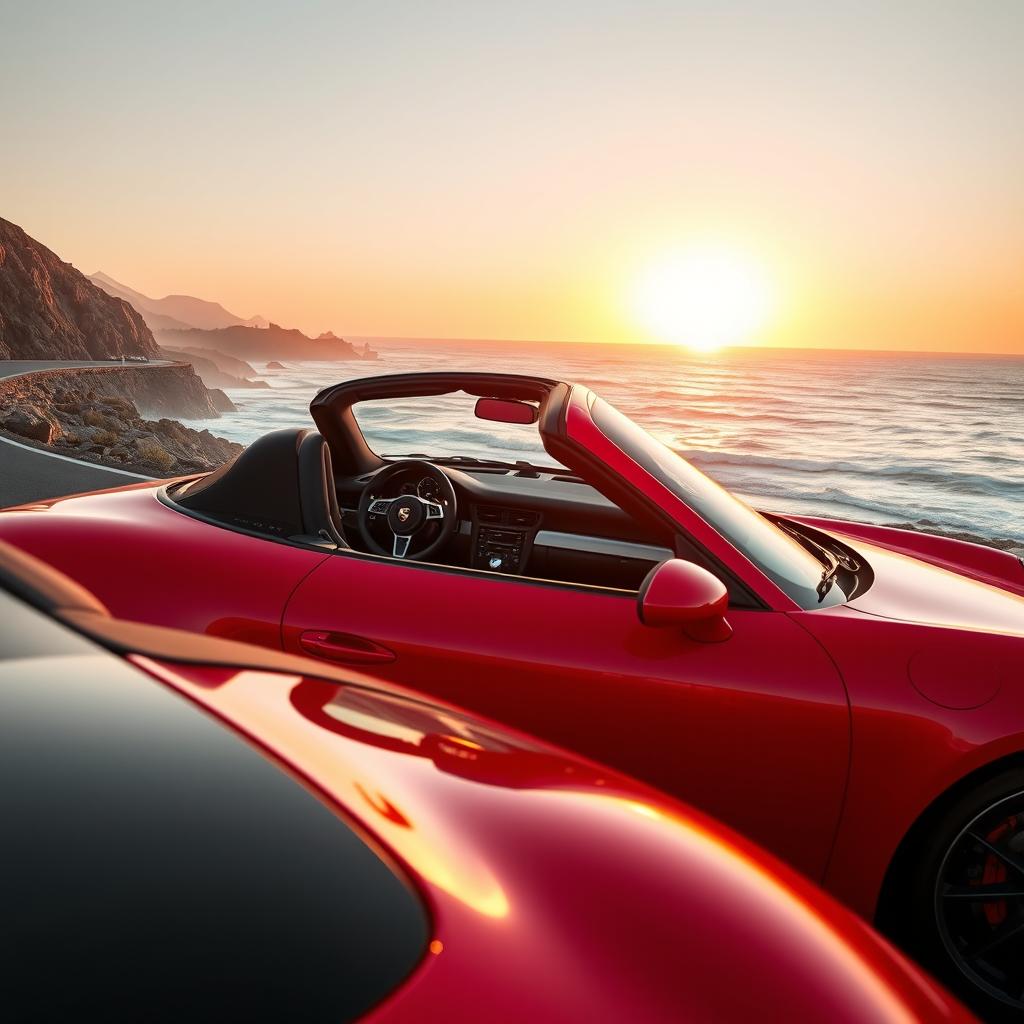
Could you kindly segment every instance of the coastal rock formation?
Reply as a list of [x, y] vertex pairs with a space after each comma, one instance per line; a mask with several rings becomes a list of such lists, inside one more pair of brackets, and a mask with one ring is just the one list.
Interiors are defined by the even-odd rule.
[[267, 370], [283, 370], [287, 368], [280, 362], [275, 360], [267, 363]]
[[13, 223], [0, 219], [0, 358], [53, 359], [102, 359], [125, 355], [158, 356], [158, 349], [152, 333], [141, 317], [127, 302], [109, 295], [89, 281], [86, 277]]
[[235, 378], [246, 379], [255, 377], [258, 373], [250, 364], [243, 360], [232, 357], [213, 349], [203, 349], [186, 347], [180, 350], [193, 355], [200, 356], [213, 362], [222, 372]]
[[[367, 341], [362, 346], [355, 344], [351, 345], [357, 358], [368, 359], [379, 359], [379, 354], [372, 349]], [[327, 342], [342, 341], [333, 332], [329, 331], [319, 335], [316, 340]]]
[[[174, 476], [213, 469], [237, 455], [243, 447], [212, 434], [207, 430], [197, 431], [166, 417], [155, 420], [143, 418], [134, 400], [124, 396], [121, 378], [133, 372], [103, 373], [62, 370], [0, 381], [0, 430], [53, 447], [57, 451], [87, 461], [99, 462], [154, 476]], [[173, 373], [180, 368], [173, 367], [134, 372], [139, 377]], [[154, 400], [151, 383], [135, 392], [145, 401], [145, 390], [150, 388], [149, 401]]]
[[12, 409], [0, 413], [0, 421], [5, 429], [20, 436], [48, 444], [58, 439], [62, 432], [56, 419], [37, 406], [29, 404]]
[[[213, 359], [201, 354], [201, 350], [178, 351], [161, 347], [163, 357], [170, 360], [189, 363], [208, 388], [269, 388], [269, 384], [261, 380], [250, 380], [245, 377], [234, 376], [223, 371]], [[247, 366], [243, 361], [232, 360], [240, 366]]]
[[[161, 357], [153, 335], [137, 311], [123, 299], [109, 295], [15, 225], [0, 218], [0, 357], [40, 360], [108, 360], [123, 356], [144, 358], [134, 363], [84, 368], [56, 368], [0, 380], [0, 430], [38, 444], [51, 446], [81, 459], [135, 468], [149, 475], [175, 475], [213, 468], [239, 452], [242, 447], [204, 431], [193, 430], [167, 417], [207, 419], [236, 408], [222, 391], [206, 387], [186, 358], [172, 366], [146, 365], [146, 359]], [[221, 372], [210, 359], [206, 361], [215, 374]]]
[[170, 366], [166, 367], [135, 367], [74, 371], [68, 371], [88, 379], [89, 386], [99, 394], [126, 397], [144, 414], [152, 416], [172, 416], [184, 419], [198, 419], [217, 418], [220, 413], [235, 411], [236, 407], [222, 390], [206, 388], [191, 366]]
[[262, 361], [286, 359], [320, 361], [337, 361], [376, 358], [376, 354], [367, 347], [360, 352], [349, 342], [329, 332], [315, 339], [310, 338], [297, 329], [287, 329], [272, 323], [266, 328], [235, 326], [217, 330], [157, 331], [161, 345], [179, 352], [187, 347], [212, 348], [240, 359]]
[[147, 416], [173, 416], [185, 419], [202, 419], [217, 418], [221, 412], [235, 411], [235, 406], [223, 392], [205, 387], [190, 366], [117, 366], [92, 368], [59, 368], [0, 380], [0, 418], [21, 407], [25, 390], [34, 382], [61, 382], [104, 397], [125, 398]]

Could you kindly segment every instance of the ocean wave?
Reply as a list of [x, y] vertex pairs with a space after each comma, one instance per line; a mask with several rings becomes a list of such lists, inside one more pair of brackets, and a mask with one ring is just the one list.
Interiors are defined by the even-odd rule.
[[[1024, 360], [909, 357], [869, 354], [727, 352], [714, 359], [652, 349], [528, 345], [514, 352], [488, 344], [420, 347], [374, 343], [383, 360], [368, 370], [373, 374], [430, 370], [490, 370], [538, 374], [586, 383], [712, 477], [759, 502], [807, 512], [913, 525], [928, 519], [937, 528], [994, 537], [1024, 537], [1024, 440], [1021, 429], [1006, 429], [1021, 422]], [[542, 450], [535, 432], [473, 420], [470, 397], [440, 396], [418, 409], [400, 402], [378, 413], [357, 409], [379, 451], [415, 451], [537, 459]], [[240, 411], [195, 425], [244, 443], [277, 426], [310, 424], [308, 402], [324, 386], [362, 375], [360, 364], [305, 363], [262, 374], [271, 386], [268, 390], [228, 392]]]
[[683, 450], [679, 454], [711, 475], [720, 468], [766, 469], [817, 475], [851, 475], [874, 479], [885, 478], [935, 485], [953, 493], [987, 495], [1024, 500], [1024, 483], [981, 474], [950, 470], [947, 466], [900, 462], [866, 463], [788, 458], [697, 450]]
[[805, 514], [819, 514], [841, 518], [861, 518], [871, 522], [895, 521], [913, 524], [925, 519], [941, 524], [944, 528], [975, 532], [995, 537], [1006, 533], [1004, 517], [982, 510], [976, 510], [966, 515], [951, 507], [916, 506], [859, 495], [838, 487], [825, 487], [818, 490], [795, 491], [785, 487], [765, 483], [753, 487], [737, 485], [733, 488], [755, 504], [766, 506], [758, 499], [785, 499], [788, 507], [768, 510], [785, 511], [799, 511]]

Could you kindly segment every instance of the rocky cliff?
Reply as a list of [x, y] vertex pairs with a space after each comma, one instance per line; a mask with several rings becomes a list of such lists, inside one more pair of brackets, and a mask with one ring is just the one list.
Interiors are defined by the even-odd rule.
[[13, 223], [0, 219], [0, 358], [55, 359], [101, 359], [124, 355], [158, 356], [158, 349], [152, 333], [141, 317], [127, 302], [109, 295]]
[[172, 416], [184, 419], [198, 419], [217, 418], [220, 413], [235, 411], [236, 407], [221, 390], [206, 387], [189, 364], [163, 367], [113, 367], [94, 370], [76, 371], [85, 375], [90, 385], [100, 394], [120, 396], [131, 400], [143, 415], [156, 416]]
[[205, 387], [189, 365], [158, 366], [115, 366], [106, 367], [49, 369], [0, 381], [0, 414], [16, 405], [20, 388], [33, 381], [58, 381], [103, 396], [123, 398], [132, 402], [143, 415], [173, 416], [185, 419], [200, 419], [217, 418], [221, 412], [235, 411], [235, 406], [223, 392]]
[[[217, 415], [212, 398], [188, 367], [157, 367], [147, 368], [60, 369], [0, 380], [0, 430], [42, 444], [84, 461], [101, 462], [149, 475], [178, 475], [212, 469], [238, 454], [241, 446], [213, 435], [207, 430], [197, 431], [160, 414], [206, 417]], [[161, 419], [145, 419], [139, 409]]]

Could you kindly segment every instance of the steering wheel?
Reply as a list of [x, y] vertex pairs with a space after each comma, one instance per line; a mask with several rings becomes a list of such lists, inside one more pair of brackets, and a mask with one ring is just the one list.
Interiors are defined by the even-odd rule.
[[[376, 554], [414, 560], [425, 560], [447, 542], [453, 533], [457, 523], [455, 489], [446, 474], [429, 462], [417, 460], [404, 460], [390, 464], [375, 474], [365, 487], [360, 497], [357, 519], [359, 531], [366, 546]], [[396, 477], [413, 474], [429, 477], [437, 483], [441, 501], [430, 501], [418, 496], [405, 494], [392, 498], [376, 496]], [[370, 530], [370, 515], [383, 517], [392, 535], [392, 545], [390, 551], [380, 544]], [[433, 540], [415, 552], [410, 551], [413, 539], [419, 532], [431, 524], [438, 524], [440, 528]]]

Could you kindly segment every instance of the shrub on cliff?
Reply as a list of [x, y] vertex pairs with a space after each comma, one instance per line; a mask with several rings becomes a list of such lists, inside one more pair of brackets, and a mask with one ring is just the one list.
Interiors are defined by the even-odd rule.
[[152, 465], [161, 470], [169, 470], [174, 464], [176, 460], [170, 453], [165, 450], [155, 438], [149, 437], [141, 437], [134, 442], [141, 462]]
[[174, 420], [162, 418], [155, 423], [153, 429], [158, 432], [176, 440], [181, 440], [187, 437], [187, 429], [181, 424]]
[[105, 414], [95, 409], [88, 409], [82, 416], [82, 420], [86, 425], [94, 427], [100, 427], [112, 432], [116, 433], [123, 429], [123, 424], [114, 417]]

